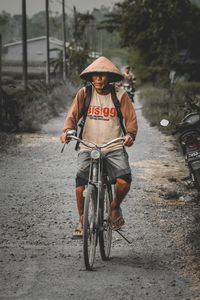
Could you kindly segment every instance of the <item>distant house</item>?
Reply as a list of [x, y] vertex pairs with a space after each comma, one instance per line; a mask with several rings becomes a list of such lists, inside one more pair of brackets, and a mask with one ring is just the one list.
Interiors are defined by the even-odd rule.
[[[42, 36], [40, 37], [29, 39], [27, 41], [27, 51], [28, 61], [31, 62], [42, 62], [46, 61], [46, 36]], [[3, 53], [4, 53], [3, 57], [5, 61], [19, 62], [22, 61], [22, 41], [17, 41], [19, 42], [8, 43], [10, 44], [5, 44], [3, 48]], [[52, 49], [57, 49], [62, 50], [63, 48], [63, 43], [62, 41], [55, 38], [50, 37], [49, 40], [49, 48]], [[59, 53], [59, 51], [53, 50], [51, 51], [50, 52], [50, 58], [54, 58], [58, 57]]]

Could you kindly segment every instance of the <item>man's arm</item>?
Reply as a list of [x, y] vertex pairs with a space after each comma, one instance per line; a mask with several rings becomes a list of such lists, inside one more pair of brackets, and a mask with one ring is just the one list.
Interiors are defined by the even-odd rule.
[[64, 124], [63, 133], [60, 138], [61, 142], [64, 143], [68, 141], [67, 138], [67, 131], [71, 129], [75, 129], [76, 130], [79, 119], [81, 118], [83, 114], [84, 98], [84, 88], [80, 89], [75, 98], [71, 106]]
[[[127, 93], [124, 93], [121, 99], [121, 105], [120, 107], [123, 118], [124, 118], [127, 135], [131, 137], [132, 141], [134, 141], [136, 137], [138, 128], [137, 123], [137, 119], [135, 111], [131, 101]], [[127, 146], [132, 145], [131, 140], [127, 138]], [[126, 144], [126, 139], [125, 141], [125, 146]]]

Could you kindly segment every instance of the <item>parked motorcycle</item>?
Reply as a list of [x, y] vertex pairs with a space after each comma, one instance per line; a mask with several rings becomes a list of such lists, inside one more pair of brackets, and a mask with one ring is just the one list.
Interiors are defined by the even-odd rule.
[[[175, 134], [179, 133], [179, 142], [181, 146], [183, 154], [185, 158], [185, 162], [188, 167], [190, 172], [189, 176], [190, 177], [184, 178], [189, 180], [193, 183], [194, 189], [195, 187], [198, 191], [199, 195], [200, 195], [200, 112], [195, 112], [197, 113], [191, 113], [187, 115], [186, 116], [181, 122], [177, 124], [173, 124], [176, 128], [175, 132], [172, 133]], [[163, 126], [167, 126], [171, 123], [168, 120], [164, 119], [159, 123]]]

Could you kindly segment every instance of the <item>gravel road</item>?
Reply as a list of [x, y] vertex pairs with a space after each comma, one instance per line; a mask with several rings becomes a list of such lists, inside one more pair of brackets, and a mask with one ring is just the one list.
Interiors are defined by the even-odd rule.
[[0, 228], [1, 232], [0, 245], [0, 299], [38, 300], [77, 299], [140, 300], [138, 299], [167, 300], [177, 299], [183, 300], [200, 299], [200, 244], [199, 240], [200, 226], [200, 207], [193, 201], [188, 201], [190, 193], [180, 179], [188, 174], [181, 155], [174, 151], [171, 138], [163, 135], [155, 128], [151, 128], [142, 115], [141, 105], [136, 98], [135, 108], [138, 116], [139, 132], [135, 145], [128, 150], [133, 176], [133, 180], [130, 192], [123, 203], [122, 208], [125, 219], [124, 233], [133, 243], [128, 245], [117, 233], [113, 233], [113, 239], [111, 260], [103, 263], [97, 250], [94, 272], [84, 271], [82, 256], [82, 242], [70, 239], [77, 224], [78, 217], [76, 208], [75, 193], [76, 153], [74, 149], [74, 143], [70, 143], [65, 149], [64, 153], [60, 154], [61, 146], [59, 138], [64, 123], [65, 115], [52, 120], [44, 126], [42, 132], [35, 134], [24, 134], [20, 146], [10, 148], [7, 153], [2, 153], [0, 159], [1, 178], [0, 183]]

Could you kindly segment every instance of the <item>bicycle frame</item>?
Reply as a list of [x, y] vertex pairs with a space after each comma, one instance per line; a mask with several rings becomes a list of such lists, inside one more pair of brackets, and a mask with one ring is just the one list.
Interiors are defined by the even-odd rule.
[[[97, 159], [92, 159], [92, 157], [90, 161], [89, 176], [88, 181], [88, 185], [90, 184], [96, 187], [97, 195], [97, 204], [96, 202], [97, 211], [95, 223], [96, 227], [98, 226], [99, 207], [100, 203], [100, 194], [102, 182], [102, 161], [102, 155], [100, 151], [100, 157]], [[97, 151], [99, 151], [98, 149]]]
[[[97, 207], [96, 224], [98, 224], [98, 217], [99, 213], [100, 201], [103, 196], [104, 195], [100, 195], [100, 191], [102, 191], [103, 179], [103, 162], [101, 148], [105, 148], [114, 143], [119, 141], [123, 141], [126, 139], [123, 137], [116, 138], [109, 142], [103, 145], [97, 145], [93, 143], [89, 144], [82, 140], [76, 136], [76, 132], [75, 130], [71, 130], [67, 132], [71, 139], [76, 140], [81, 143], [87, 147], [91, 149], [91, 151], [90, 155], [92, 155], [92, 153], [93, 149], [94, 150], [99, 152], [99, 157], [97, 158], [92, 158], [92, 156], [91, 157], [89, 172], [89, 175], [88, 184], [91, 184], [95, 186], [97, 190]], [[63, 149], [60, 151], [63, 152], [65, 144], [64, 143]]]
[[[100, 155], [98, 159], [95, 159], [91, 157], [89, 171], [88, 185], [90, 184], [94, 186], [95, 186], [97, 193], [97, 201], [96, 205], [97, 209], [96, 222], [97, 229], [99, 227], [98, 225], [99, 221], [98, 219], [99, 213], [99, 209], [103, 207], [103, 202], [102, 204], [103, 197], [103, 193], [102, 195], [103, 190], [102, 188], [104, 183], [108, 184], [107, 172], [106, 174], [105, 171], [105, 163], [103, 159], [101, 150], [97, 145], [94, 149], [99, 152]], [[92, 156], [92, 152], [91, 150], [91, 154]]]

